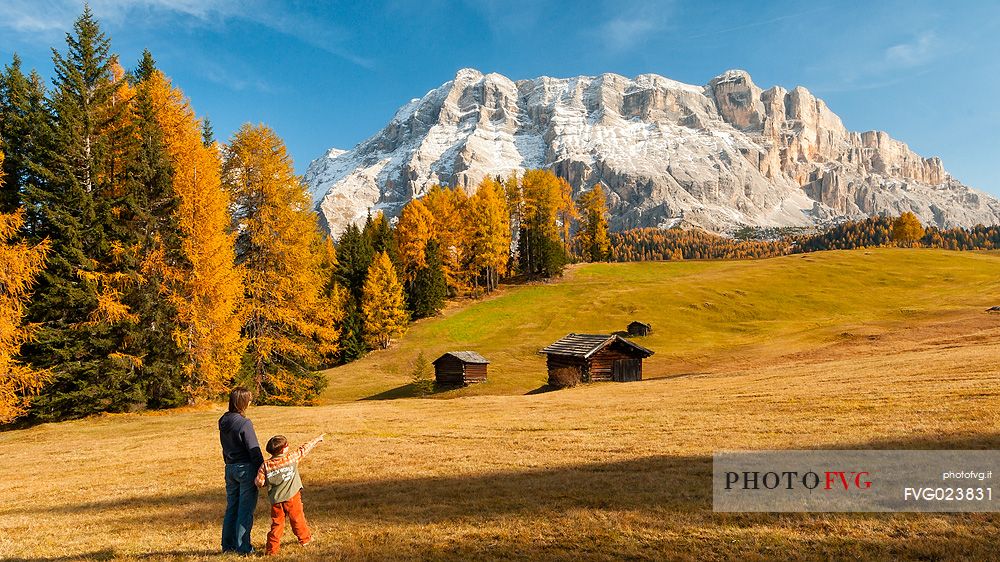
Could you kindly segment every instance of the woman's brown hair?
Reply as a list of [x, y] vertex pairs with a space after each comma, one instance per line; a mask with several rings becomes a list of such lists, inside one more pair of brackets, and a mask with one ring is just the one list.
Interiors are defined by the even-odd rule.
[[251, 401], [251, 394], [249, 390], [243, 387], [238, 387], [231, 391], [229, 399], [229, 412], [244, 415]]

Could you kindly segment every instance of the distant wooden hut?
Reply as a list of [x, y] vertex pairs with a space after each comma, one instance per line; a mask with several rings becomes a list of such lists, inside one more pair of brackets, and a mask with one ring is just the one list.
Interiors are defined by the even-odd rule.
[[457, 351], [453, 352], [447, 352], [433, 362], [435, 369], [435, 376], [437, 384], [444, 385], [465, 385], [485, 381], [487, 377], [487, 367], [489, 361], [476, 352], [468, 351]]
[[647, 336], [652, 332], [652, 328], [650, 324], [638, 321], [633, 321], [628, 325], [627, 329], [628, 335], [636, 337]]
[[546, 355], [549, 378], [549, 384], [553, 386], [566, 386], [571, 383], [565, 379], [567, 370], [575, 371], [574, 377], [578, 376], [577, 382], [613, 381], [622, 382], [642, 380], [642, 359], [651, 356], [654, 352], [617, 335], [577, 334], [572, 333], [543, 349], [539, 353]]

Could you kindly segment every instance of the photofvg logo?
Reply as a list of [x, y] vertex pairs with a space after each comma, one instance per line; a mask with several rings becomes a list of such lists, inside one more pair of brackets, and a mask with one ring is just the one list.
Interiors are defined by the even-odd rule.
[[867, 490], [871, 489], [870, 471], [834, 471], [828, 470], [821, 473], [810, 470], [805, 472], [792, 471], [774, 472], [747, 471], [743, 472], [727, 471], [725, 476], [726, 480], [726, 490], [731, 490], [735, 487], [741, 487], [745, 490], [756, 490], [765, 489], [772, 490], [782, 487], [787, 490], [793, 490], [799, 486], [808, 490], [815, 490], [821, 488], [826, 491], [849, 491], [853, 488]]
[[889, 451], [789, 450], [785, 451], [740, 451], [715, 453], [713, 461], [713, 510], [723, 512], [810, 512], [883, 511], [1000, 511], [1000, 504], [993, 501], [993, 469], [1000, 460], [1000, 451]]

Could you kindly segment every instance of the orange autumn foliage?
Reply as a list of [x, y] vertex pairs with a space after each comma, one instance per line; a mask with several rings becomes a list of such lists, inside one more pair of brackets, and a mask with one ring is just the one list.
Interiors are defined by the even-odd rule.
[[314, 371], [322, 367], [338, 350], [339, 324], [342, 314], [341, 292], [329, 294], [326, 289], [331, 256], [324, 250], [308, 193], [300, 177], [296, 175], [284, 144], [274, 131], [265, 126], [243, 125], [226, 148], [223, 170], [224, 184], [234, 199], [234, 227], [237, 233], [236, 258], [245, 280], [245, 314], [243, 331], [248, 341], [248, 350], [240, 376], [252, 384], [264, 401], [281, 404], [306, 404], [315, 397], [326, 381]]
[[188, 101], [161, 72], [155, 71], [143, 87], [149, 88], [157, 121], [162, 129], [166, 147], [173, 169], [173, 188], [179, 199], [178, 220], [183, 235], [182, 250], [188, 264], [169, 273], [168, 296], [177, 308], [180, 327], [173, 337], [188, 359], [184, 367], [187, 380], [186, 391], [191, 399], [209, 398], [222, 394], [228, 387], [239, 366], [246, 343], [241, 337], [241, 307], [244, 281], [234, 263], [233, 236], [229, 234], [230, 220], [229, 212], [230, 196], [222, 187], [218, 146], [203, 146], [200, 121], [196, 117]]
[[[0, 214], [0, 424], [8, 423], [24, 414], [31, 396], [39, 391], [50, 376], [47, 371], [32, 369], [15, 360], [21, 346], [30, 336], [29, 332], [23, 325], [24, 309], [30, 295], [30, 289], [35, 277], [43, 268], [48, 246], [45, 242], [34, 247], [14, 240], [23, 223], [23, 210], [12, 214]], [[3, 162], [3, 153], [0, 151], [0, 166]], [[0, 188], [4, 179], [0, 175]]]

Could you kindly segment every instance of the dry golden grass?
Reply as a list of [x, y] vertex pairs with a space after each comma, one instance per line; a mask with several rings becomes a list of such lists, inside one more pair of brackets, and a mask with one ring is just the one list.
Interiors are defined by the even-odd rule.
[[[902, 321], [896, 317], [843, 324], [833, 339], [804, 344], [796, 337], [759, 342], [757, 354], [736, 353], [691, 373], [637, 383], [586, 385], [569, 390], [524, 396], [466, 396], [450, 400], [422, 399], [346, 402], [310, 408], [253, 407], [249, 413], [262, 440], [279, 431], [297, 443], [325, 430], [329, 436], [302, 465], [305, 510], [318, 540], [303, 550], [286, 531], [283, 560], [390, 559], [810, 559], [990, 559], [1000, 553], [1000, 516], [989, 514], [714, 514], [711, 509], [711, 453], [719, 449], [798, 448], [994, 448], [999, 447], [1000, 315], [985, 315], [981, 306], [955, 307], [957, 296], [946, 307]], [[109, 416], [0, 433], [6, 476], [0, 483], [0, 558], [21, 560], [146, 559], [227, 560], [216, 554], [224, 496], [215, 422], [222, 408], [155, 414]], [[262, 497], [253, 534], [255, 544], [262, 545], [269, 521]], [[998, 286], [977, 284], [966, 289], [978, 299]]]

